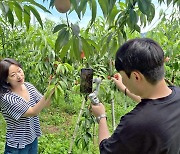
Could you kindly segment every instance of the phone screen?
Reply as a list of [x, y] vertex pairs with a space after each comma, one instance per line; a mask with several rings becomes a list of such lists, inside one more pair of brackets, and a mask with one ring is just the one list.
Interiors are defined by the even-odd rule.
[[82, 70], [81, 68], [81, 73], [80, 78], [81, 76], [80, 85], [80, 92], [83, 93], [91, 93], [92, 92], [92, 88], [93, 76], [93, 69], [87, 68], [83, 68]]

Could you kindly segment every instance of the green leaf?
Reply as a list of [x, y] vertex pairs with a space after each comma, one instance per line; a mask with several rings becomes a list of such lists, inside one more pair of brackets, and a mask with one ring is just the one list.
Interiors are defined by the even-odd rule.
[[6, 15], [7, 15], [8, 19], [8, 20], [13, 28], [14, 22], [14, 17], [10, 8], [9, 9]]
[[123, 11], [120, 13], [119, 14], [115, 22], [115, 25], [119, 24], [120, 26], [119, 25], [120, 29], [124, 26], [125, 22], [127, 19], [127, 17], [125, 11]]
[[64, 92], [60, 85], [57, 86], [57, 87], [62, 95], [64, 95]]
[[25, 26], [26, 24], [27, 29], [29, 29], [30, 21], [31, 17], [30, 19], [30, 11], [28, 6], [26, 5], [24, 5], [24, 13], [23, 11]]
[[177, 62], [173, 63], [173, 67], [176, 72], [179, 68], [179, 64], [180, 63]]
[[65, 73], [65, 69], [63, 65], [61, 65], [60, 68], [60, 73], [64, 74]]
[[96, 50], [99, 50], [100, 48], [100, 46], [96, 44], [95, 40], [87, 39], [86, 39], [89, 44], [93, 46]]
[[164, 10], [162, 9], [160, 9], [159, 14], [159, 19], [163, 16], [164, 12]]
[[7, 2], [8, 7], [13, 13], [14, 5], [12, 1], [8, 1], [10, 2]]
[[171, 0], [167, 0], [167, 6], [169, 6], [169, 4], [173, 1]]
[[152, 21], [155, 15], [155, 8], [154, 4], [151, 4], [149, 8], [150, 10], [150, 14], [149, 21]]
[[72, 24], [71, 22], [71, 27], [74, 35], [77, 36], [79, 36], [80, 30], [79, 26], [76, 24]]
[[78, 15], [78, 16], [80, 20], [80, 13], [77, 8], [78, 8], [78, 5], [76, 0], [71, 0], [72, 9], [70, 10], [70, 14], [74, 9]]
[[5, 2], [0, 2], [0, 6], [2, 13], [6, 15], [8, 13], [9, 7]]
[[14, 10], [17, 17], [20, 23], [22, 24], [22, 14], [23, 10], [20, 4], [15, 1], [13, 1], [14, 3]]
[[96, 0], [92, 0], [92, 15], [91, 24], [89, 25], [92, 25], [95, 20], [97, 12], [97, 7]]
[[51, 13], [51, 12], [44, 7], [44, 6], [38, 3], [33, 0], [27, 0], [31, 2], [30, 3], [38, 7], [45, 12], [52, 14]]
[[91, 52], [91, 47], [87, 41], [87, 40], [81, 37], [82, 44], [82, 48], [85, 54], [85, 57], [88, 59]]
[[72, 46], [71, 44], [69, 55], [70, 59], [76, 59], [74, 52], [73, 45], [73, 37], [71, 38]]
[[108, 50], [108, 47], [106, 43], [105, 43], [102, 48], [100, 52], [102, 54], [100, 55], [104, 55]]
[[138, 17], [136, 13], [133, 9], [130, 9], [130, 15], [129, 13], [130, 17], [130, 20], [133, 26], [134, 25], [138, 22]]
[[54, 96], [57, 101], [58, 99], [58, 88], [56, 86], [55, 89]]
[[55, 87], [55, 85], [49, 85], [45, 94], [45, 98], [47, 99], [50, 95], [52, 91]]
[[113, 25], [115, 20], [116, 15], [120, 12], [119, 11], [115, 5], [113, 9], [114, 10], [112, 10], [110, 15], [108, 17], [108, 21], [110, 25]]
[[61, 85], [62, 89], [67, 89], [67, 88], [66, 84], [62, 81], [59, 81], [60, 85]]
[[107, 10], [108, 12], [108, 0], [98, 0], [100, 6], [104, 16], [104, 18], [106, 18], [108, 13]]
[[49, 4], [49, 8], [53, 8], [54, 6], [54, 1], [56, 0], [51, 0]]
[[75, 37], [73, 37], [73, 51], [76, 58], [76, 59], [80, 60], [80, 53], [81, 53], [79, 49], [79, 38]]
[[86, 12], [87, 4], [86, 4], [83, 9], [82, 11], [82, 15], [83, 17]]
[[108, 8], [108, 14], [110, 14], [115, 5], [116, 0], [109, 0], [108, 3], [109, 1]]
[[55, 97], [55, 101], [58, 102], [60, 101], [61, 97], [60, 96], [64, 93], [57, 87], [55, 87], [55, 91], [54, 95]]
[[147, 1], [145, 0], [138, 0], [138, 6], [140, 10], [142, 13], [147, 15], [148, 9], [149, 6], [147, 5], [149, 5]]
[[112, 38], [113, 34], [112, 32], [108, 35], [106, 43], [109, 44]]
[[122, 10], [126, 9], [126, 4], [123, 2], [119, 2], [119, 5]]
[[68, 26], [65, 24], [60, 24], [56, 26], [55, 26], [53, 30], [53, 33], [55, 33], [62, 29], [63, 28]]
[[0, 24], [0, 34], [2, 34], [3, 30]]
[[69, 32], [65, 27], [59, 32], [58, 37], [56, 40], [55, 45], [55, 51], [59, 51], [61, 47], [65, 45], [69, 40]]
[[140, 33], [140, 28], [136, 23], [134, 26], [134, 29]]
[[60, 52], [60, 58], [63, 59], [67, 53], [69, 49], [72, 42], [71, 40], [69, 41], [68, 42], [68, 43], [63, 46], [61, 51]]
[[68, 63], [64, 63], [64, 64], [68, 69], [69, 71], [73, 71], [73, 67]]
[[42, 28], [43, 28], [43, 24], [40, 16], [38, 12], [33, 6], [29, 5], [29, 8], [30, 10], [34, 15], [38, 21]]
[[161, 3], [165, 1], [163, 0], [158, 0], [158, 3], [162, 4]]
[[[125, 43], [124, 42], [124, 40], [127, 40], [127, 36], [125, 31], [123, 30], [121, 30], [121, 33], [118, 34], [118, 40], [119, 44]], [[122, 36], [121, 34], [122, 33]]]
[[117, 51], [118, 47], [118, 43], [116, 42], [119, 42], [115, 39], [112, 39], [112, 41], [110, 49], [110, 56], [114, 56]]
[[145, 15], [142, 13], [141, 12], [140, 19], [141, 25], [145, 24], [145, 19], [146, 21]]
[[59, 76], [59, 74], [62, 70], [61, 71], [62, 65], [63, 64], [59, 64], [56, 70], [56, 74], [58, 74]]
[[81, 12], [86, 8], [87, 4], [88, 1], [86, 0], [82, 0], [79, 7], [78, 8], [78, 12]]

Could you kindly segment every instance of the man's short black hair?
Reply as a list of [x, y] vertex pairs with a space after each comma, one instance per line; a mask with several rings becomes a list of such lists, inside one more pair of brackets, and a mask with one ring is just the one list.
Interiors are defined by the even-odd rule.
[[115, 65], [115, 67], [118, 72], [120, 71], [124, 71], [130, 79], [131, 72], [134, 71], [138, 71], [143, 74], [147, 81], [151, 83], [151, 84], [155, 84], [164, 77], [164, 53], [162, 49], [158, 43], [151, 39], [147, 38], [137, 38], [128, 41], [121, 46], [118, 50], [116, 54]]

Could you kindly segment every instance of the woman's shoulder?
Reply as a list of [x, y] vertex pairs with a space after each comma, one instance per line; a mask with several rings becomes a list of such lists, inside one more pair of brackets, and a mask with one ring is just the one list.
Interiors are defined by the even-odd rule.
[[29, 82], [24, 82], [24, 85], [29, 88], [36, 88], [33, 86], [34, 85]]
[[14, 100], [14, 96], [11, 91], [6, 91], [8, 92], [4, 93], [0, 96], [0, 100], [3, 102], [6, 101], [4, 102], [9, 101], [10, 101]]
[[30, 93], [31, 92], [35, 92], [36, 91], [36, 87], [32, 84], [29, 82], [25, 82], [24, 84]]
[[25, 82], [23, 83], [27, 86], [34, 86], [29, 82]]

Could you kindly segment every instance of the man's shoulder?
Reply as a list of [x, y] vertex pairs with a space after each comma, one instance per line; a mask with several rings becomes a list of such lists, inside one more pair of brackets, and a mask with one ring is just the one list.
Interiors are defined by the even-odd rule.
[[151, 122], [155, 120], [154, 119], [158, 113], [158, 108], [154, 107], [156, 106], [154, 105], [152, 100], [145, 100], [147, 101], [143, 101], [138, 104], [133, 110], [129, 112], [121, 118], [123, 122], [124, 121], [127, 124], [131, 126], [133, 125], [139, 127], [137, 126], [147, 125], [151, 125]]
[[168, 86], [169, 88], [176, 91], [180, 91], [180, 87], [176, 86], [175, 86], [171, 85], [173, 86]]
[[169, 86], [170, 88], [175, 90], [176, 91], [180, 92], [180, 87], [176, 86]]
[[169, 87], [172, 91], [171, 97], [174, 98], [171, 100], [176, 101], [174, 100], [179, 100], [180, 102], [180, 87], [174, 86], [169, 86]]
[[138, 120], [144, 118], [143, 114], [145, 106], [141, 104], [138, 104], [135, 108], [123, 116], [122, 115], [121, 121], [122, 121], [127, 124], [129, 125], [136, 124], [138, 123], [136, 122], [140, 121]]

